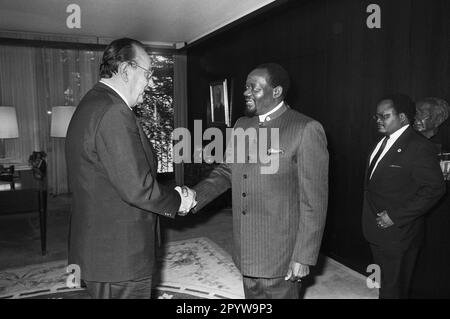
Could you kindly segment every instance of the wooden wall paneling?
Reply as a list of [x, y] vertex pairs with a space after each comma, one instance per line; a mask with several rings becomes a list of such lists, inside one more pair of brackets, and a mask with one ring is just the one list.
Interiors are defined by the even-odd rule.
[[[412, 93], [415, 99], [419, 99], [429, 96], [441, 97], [449, 101], [450, 86], [449, 49], [450, 41], [448, 12], [450, 12], [450, 2], [437, 0], [434, 6], [430, 6], [428, 1], [413, 1], [413, 13], [412, 20], [423, 22], [413, 24], [412, 51], [413, 64]], [[450, 226], [450, 193], [447, 189], [447, 193], [436, 207], [426, 216], [425, 241], [418, 258], [411, 291], [413, 298], [450, 298], [450, 274], [448, 270], [450, 266], [450, 236], [449, 232]], [[445, 146], [450, 147], [449, 139], [450, 135], [450, 123], [448, 119], [439, 129], [438, 134]], [[449, 188], [450, 184], [446, 183]]]
[[[413, 2], [413, 10], [412, 21], [422, 23], [412, 23], [413, 32], [412, 43], [412, 95], [415, 100], [430, 96], [440, 97], [450, 103], [450, 20], [448, 16], [450, 11], [450, 2], [445, 0], [434, 0], [435, 6], [430, 6], [429, 1], [424, 0]], [[440, 125], [439, 134], [446, 145], [450, 145], [450, 119]]]
[[347, 78], [347, 57], [345, 53], [345, 41], [344, 34], [347, 2], [340, 4], [336, 2], [330, 1], [326, 3], [327, 15], [327, 76], [326, 74], [327, 81], [324, 93], [327, 101], [328, 117], [333, 120], [325, 124], [328, 141], [328, 148], [330, 153], [329, 192], [327, 223], [323, 243], [323, 248], [328, 252], [333, 252], [337, 255], [342, 256], [341, 247], [342, 240], [341, 240], [344, 224], [338, 221], [343, 220], [347, 212], [346, 201], [342, 201], [345, 196], [346, 190], [344, 169], [346, 149], [340, 144], [345, 133], [346, 128], [348, 125], [344, 97]]
[[346, 79], [343, 89], [342, 111], [344, 124], [334, 132], [339, 136], [338, 142], [343, 153], [338, 159], [344, 162], [340, 164], [343, 168], [341, 180], [335, 188], [345, 190], [343, 197], [339, 196], [340, 203], [336, 207], [345, 207], [343, 212], [339, 211], [339, 216], [348, 222], [342, 224], [339, 230], [341, 239], [340, 255], [346, 262], [354, 267], [361, 265], [361, 271], [365, 271], [365, 267], [370, 260], [370, 254], [367, 243], [363, 237], [361, 227], [361, 211], [363, 192], [363, 181], [366, 158], [364, 150], [367, 144], [365, 132], [372, 127], [365, 124], [370, 116], [369, 106], [362, 103], [362, 96], [365, 82], [363, 76], [364, 64], [363, 45], [366, 13], [364, 8], [359, 1], [348, 1], [344, 11], [342, 36], [344, 43], [344, 53], [345, 57], [342, 64]]

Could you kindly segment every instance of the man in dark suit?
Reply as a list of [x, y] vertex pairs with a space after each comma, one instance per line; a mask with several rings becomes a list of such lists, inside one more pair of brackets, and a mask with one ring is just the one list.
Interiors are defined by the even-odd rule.
[[[246, 298], [300, 298], [300, 279], [309, 274], [309, 267], [316, 264], [321, 242], [326, 217], [328, 190], [328, 156], [326, 136], [320, 123], [290, 108], [284, 101], [289, 85], [289, 76], [281, 66], [273, 63], [258, 66], [247, 76], [245, 95], [247, 116], [239, 118], [234, 127], [234, 132], [247, 132], [250, 137], [244, 146], [230, 143], [227, 149], [225, 163], [220, 165], [204, 180], [194, 187], [197, 193], [198, 204], [194, 211], [198, 210], [231, 187], [232, 191], [234, 251], [234, 260], [243, 275], [244, 290]], [[263, 147], [259, 149], [259, 156], [250, 150], [254, 144], [268, 145], [268, 149]], [[241, 161], [230, 158], [232, 153], [239, 157], [245, 154], [245, 158]], [[271, 168], [267, 167], [268, 159], [279, 163]], [[266, 154], [267, 159], [263, 160], [262, 155]], [[260, 133], [266, 129], [266, 135]]]
[[[450, 195], [449, 191], [450, 187], [450, 172], [445, 172], [444, 162], [441, 162], [441, 167], [446, 183], [447, 192], [429, 212], [425, 217], [425, 237], [423, 245], [419, 254], [416, 267], [414, 273], [411, 294], [411, 298], [441, 298], [446, 299], [450, 298], [450, 231]], [[447, 156], [443, 154], [450, 152], [449, 138], [441, 126], [448, 118], [450, 112], [450, 108], [447, 102], [443, 99], [435, 97], [426, 97], [416, 102], [416, 112], [414, 126], [415, 130], [426, 138], [435, 145], [436, 153], [443, 161]]]
[[395, 94], [386, 97], [378, 103], [375, 118], [379, 132], [384, 135], [371, 153], [366, 174], [362, 221], [364, 236], [370, 244], [375, 264], [379, 264], [381, 271], [379, 298], [408, 298], [410, 283], [420, 246], [423, 240], [424, 220], [424, 215], [439, 199], [445, 191], [444, 182], [433, 144], [415, 132], [410, 125], [414, 117], [414, 104], [409, 97], [401, 94]]
[[145, 88], [153, 83], [150, 59], [141, 43], [135, 40], [125, 38], [113, 41], [105, 50], [100, 68], [101, 80], [82, 99], [71, 120], [68, 130], [66, 142], [66, 155], [70, 188], [73, 194], [73, 208], [71, 213], [69, 243], [69, 264], [79, 265], [81, 272], [81, 278], [86, 284], [89, 294], [94, 298], [150, 298], [152, 273], [155, 257], [155, 235], [158, 230], [157, 219], [159, 215], [173, 218], [177, 212], [190, 209], [194, 203], [192, 193], [185, 197], [180, 188], [170, 189], [156, 182], [157, 164], [154, 152], [150, 143], [136, 119], [131, 107], [142, 102]]

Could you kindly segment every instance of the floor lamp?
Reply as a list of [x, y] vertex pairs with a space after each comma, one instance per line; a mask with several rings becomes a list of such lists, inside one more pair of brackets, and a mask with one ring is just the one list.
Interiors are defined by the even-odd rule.
[[60, 137], [65, 138], [66, 136], [68, 127], [71, 119], [76, 107], [72, 106], [56, 106], [52, 107], [51, 118], [51, 124], [50, 137]]
[[[56, 106], [52, 107], [50, 136], [54, 138], [65, 138], [67, 134], [68, 126], [76, 108], [75, 106]], [[54, 191], [54, 197], [58, 192], [57, 187]], [[52, 155], [52, 159], [56, 161], [56, 155]], [[62, 140], [62, 143], [65, 143], [65, 140]], [[64, 151], [62, 155], [64, 157]], [[68, 184], [67, 188], [68, 190]]]

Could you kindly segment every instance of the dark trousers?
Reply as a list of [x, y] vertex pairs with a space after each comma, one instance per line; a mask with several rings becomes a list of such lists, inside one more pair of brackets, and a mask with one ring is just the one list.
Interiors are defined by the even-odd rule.
[[117, 282], [104, 282], [84, 281], [86, 285], [87, 290], [92, 299], [151, 299], [151, 285], [152, 277], [148, 277], [129, 281]]
[[245, 297], [247, 299], [300, 299], [300, 294], [301, 282], [293, 282], [284, 280], [284, 277], [272, 278], [258, 278], [243, 276], [243, 282]]
[[419, 248], [415, 247], [411, 247], [407, 249], [387, 248], [374, 245], [371, 245], [372, 255], [373, 253], [374, 263], [379, 265], [381, 270], [381, 280], [379, 294], [379, 299], [405, 299], [409, 298], [409, 292], [414, 268], [416, 264]]

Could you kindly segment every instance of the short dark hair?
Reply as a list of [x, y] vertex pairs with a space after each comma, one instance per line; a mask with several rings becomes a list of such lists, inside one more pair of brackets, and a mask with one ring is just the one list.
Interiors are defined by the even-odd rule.
[[268, 78], [269, 85], [270, 85], [274, 88], [277, 86], [281, 86], [283, 89], [282, 93], [282, 97], [285, 97], [289, 89], [290, 85], [290, 80], [288, 72], [280, 65], [276, 63], [265, 63], [257, 66], [255, 69], [265, 69], [267, 72], [269, 77]]
[[102, 61], [100, 65], [100, 78], [111, 78], [114, 74], [118, 72], [118, 68], [120, 63], [124, 62], [131, 61], [136, 58], [136, 52], [135, 47], [140, 47], [144, 48], [144, 45], [140, 42], [136, 40], [128, 38], [121, 38], [113, 41], [107, 46], [103, 54]]
[[408, 95], [400, 93], [392, 93], [394, 94], [389, 94], [382, 98], [381, 101], [386, 100], [391, 100], [393, 105], [392, 106], [394, 110], [395, 110], [397, 114], [404, 113], [408, 119], [411, 124], [413, 120], [414, 122], [415, 110], [415, 105], [411, 98]]

